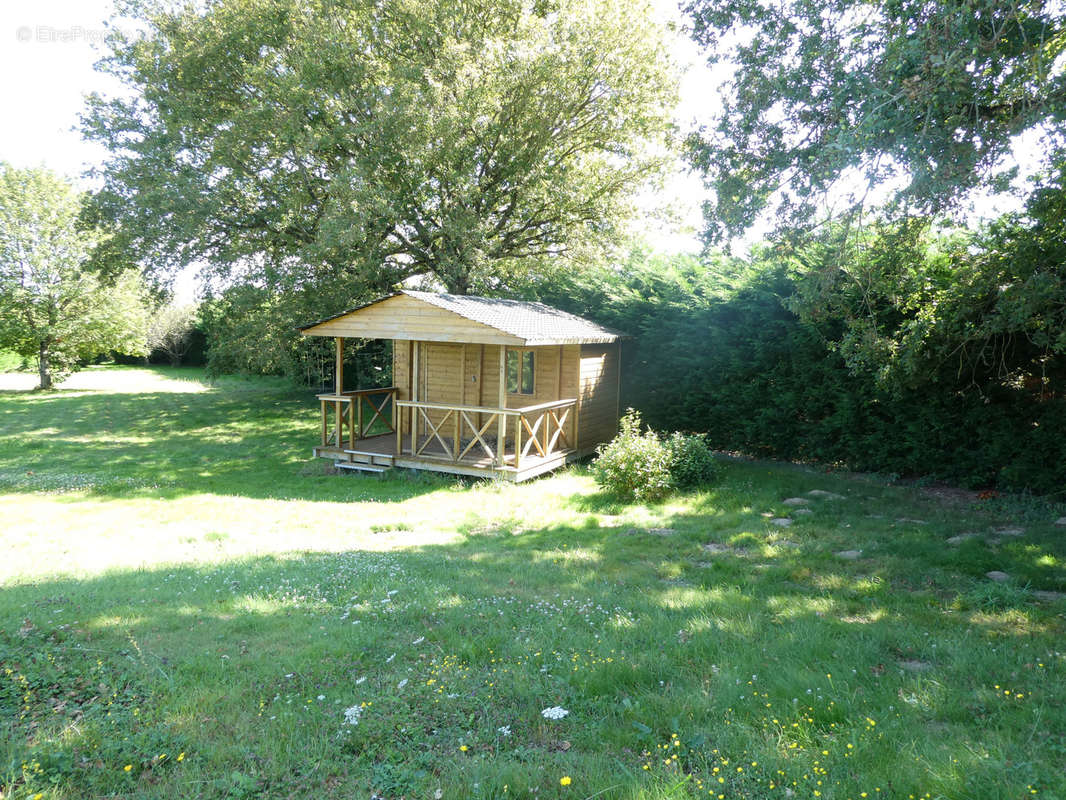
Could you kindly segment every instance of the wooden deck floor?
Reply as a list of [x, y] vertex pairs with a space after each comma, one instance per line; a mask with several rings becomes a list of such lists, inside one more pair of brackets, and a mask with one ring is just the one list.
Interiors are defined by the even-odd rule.
[[[447, 444], [447, 451], [435, 437], [422, 437], [418, 443], [419, 454], [415, 456], [410, 455], [410, 436], [405, 436], [403, 442], [403, 453], [396, 453], [396, 436], [390, 433], [356, 440], [354, 448], [330, 446], [321, 446], [314, 448], [314, 456], [342, 460], [360, 458], [345, 452], [349, 449], [380, 457], [370, 459], [371, 463], [382, 464], [391, 459], [393, 466], [476, 476], [496, 476], [515, 481], [522, 481], [555, 469], [577, 458], [579, 454], [569, 449], [551, 453], [547, 458], [531, 453], [521, 458], [519, 468], [515, 469], [513, 453], [505, 455], [505, 466], [498, 466], [487, 456], [479, 445], [475, 445], [467, 455], [456, 463], [451, 456], [452, 441], [450, 437], [442, 437]], [[488, 445], [495, 448], [495, 441], [490, 439]], [[461, 448], [465, 448], [468, 442], [462, 441]]]

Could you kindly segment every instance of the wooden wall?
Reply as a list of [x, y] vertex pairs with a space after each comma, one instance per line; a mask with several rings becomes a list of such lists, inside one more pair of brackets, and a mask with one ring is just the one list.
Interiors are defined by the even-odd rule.
[[[497, 407], [499, 400], [499, 345], [447, 344], [432, 342], [419, 342], [418, 400], [472, 406]], [[579, 377], [582, 373], [581, 345], [530, 347], [535, 353], [534, 393], [530, 395], [507, 393], [506, 408], [517, 408], [561, 399], [578, 397]], [[408, 400], [413, 398], [412, 341], [394, 340], [393, 345], [393, 376], [399, 399]], [[429, 414], [436, 423], [442, 412]]]
[[580, 348], [579, 450], [591, 451], [596, 445], [611, 440], [617, 432], [619, 404], [620, 347], [618, 343], [604, 344], [583, 344]]

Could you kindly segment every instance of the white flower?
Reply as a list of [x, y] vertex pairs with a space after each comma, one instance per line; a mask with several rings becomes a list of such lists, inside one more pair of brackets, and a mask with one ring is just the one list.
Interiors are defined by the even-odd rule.
[[322, 701], [326, 699], [325, 695], [321, 695], [321, 694], [317, 696], [317, 700]]
[[388, 657], [385, 661], [386, 664], [391, 663], [394, 659], [396, 655], [394, 652], [393, 654]]
[[567, 716], [571, 712], [559, 706], [557, 706], [542, 709], [541, 715], [546, 719], [553, 720], [558, 720]]
[[411, 645], [416, 645], [420, 644], [425, 641], [425, 637], [423, 636], [424, 637], [420, 637], [411, 643], [413, 644]]
[[362, 707], [358, 705], [350, 707], [344, 711], [344, 718], [345, 724], [352, 726], [358, 725], [360, 717], [362, 713]]
[[402, 679], [397, 686], [397, 688], [402, 690], [408, 683], [408, 679]]
[[363, 676], [356, 680], [354, 684], [359, 685], [363, 683], [367, 680], [366, 676]]
[[504, 736], [510, 736], [511, 732], [511, 729], [509, 725], [505, 725], [498, 728], [498, 732]]

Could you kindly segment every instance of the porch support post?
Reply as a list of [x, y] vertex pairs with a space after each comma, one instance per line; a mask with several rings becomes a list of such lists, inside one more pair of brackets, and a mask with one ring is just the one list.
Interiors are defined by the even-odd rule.
[[[416, 402], [420, 401], [419, 390], [419, 384], [420, 380], [419, 369], [421, 356], [420, 349], [420, 344], [417, 340], [413, 342], [412, 355], [412, 400]], [[414, 456], [417, 451], [417, 441], [419, 424], [418, 413], [418, 409], [412, 405], [410, 411], [411, 415], [410, 419], [411, 455]]]
[[343, 383], [343, 369], [344, 341], [343, 337], [335, 337], [335, 393], [340, 396], [344, 391]]
[[[335, 380], [335, 394], [339, 397], [343, 391], [343, 337], [336, 337]], [[343, 449], [342, 429], [343, 425], [342, 404], [339, 400], [335, 402], [335, 438], [337, 447]]]
[[[506, 353], [507, 349], [505, 345], [499, 345], [499, 376], [498, 409], [506, 409]], [[505, 463], [505, 448], [507, 421], [507, 415], [501, 411], [499, 415], [498, 428], [497, 455], [498, 466], [502, 467]]]

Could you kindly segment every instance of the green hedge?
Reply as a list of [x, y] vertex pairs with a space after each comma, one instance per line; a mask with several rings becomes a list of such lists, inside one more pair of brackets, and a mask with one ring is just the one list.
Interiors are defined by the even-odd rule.
[[692, 258], [650, 258], [638, 252], [621, 268], [572, 278], [569, 284], [537, 292], [542, 299], [631, 333], [636, 338], [624, 347], [623, 405], [639, 409], [650, 427], [704, 433], [713, 448], [775, 458], [819, 462], [864, 471], [936, 478], [969, 487], [997, 487], [1061, 495], [1066, 454], [1066, 401], [1061, 393], [1043, 401], [1030, 390], [989, 383], [981, 392], [956, 380], [949, 366], [922, 385], [903, 391], [882, 387], [869, 375], [851, 371], [830, 343], [833, 319], [814, 326], [789, 309], [796, 294], [797, 273], [790, 265], [719, 259], [704, 264]]

